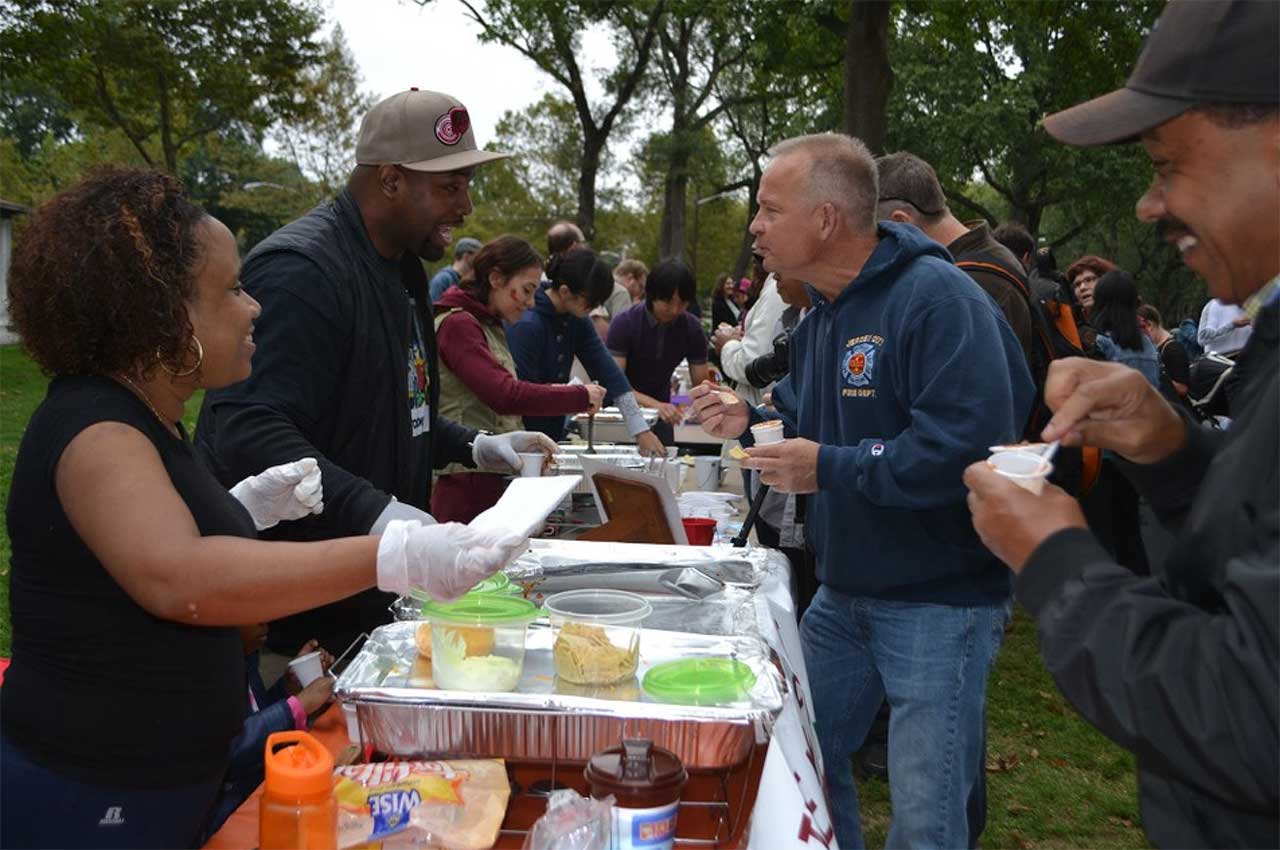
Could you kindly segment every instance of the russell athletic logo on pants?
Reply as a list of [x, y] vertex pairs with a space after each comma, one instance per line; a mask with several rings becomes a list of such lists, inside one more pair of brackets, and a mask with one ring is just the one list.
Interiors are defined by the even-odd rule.
[[108, 807], [104, 815], [99, 821], [99, 826], [117, 826], [122, 825], [126, 822], [122, 816], [122, 807]]

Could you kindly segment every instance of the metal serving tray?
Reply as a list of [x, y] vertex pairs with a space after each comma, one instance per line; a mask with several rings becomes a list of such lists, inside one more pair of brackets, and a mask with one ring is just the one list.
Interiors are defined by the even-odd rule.
[[[759, 638], [698, 635], [649, 629], [642, 630], [640, 664], [635, 678], [607, 687], [587, 688], [557, 681], [552, 654], [553, 632], [545, 621], [536, 621], [529, 627], [523, 673], [514, 693], [475, 693], [435, 689], [428, 663], [418, 659], [414, 637], [418, 623], [405, 621], [379, 627], [336, 683], [335, 694], [341, 701], [355, 704], [365, 743], [382, 752], [399, 757], [498, 757], [531, 762], [584, 762], [601, 749], [616, 745], [623, 735], [651, 737], [657, 745], [674, 751], [690, 769], [718, 769], [737, 765], [749, 755], [753, 744], [766, 742], [781, 703], [784, 686], [766, 645]], [[654, 701], [639, 685], [648, 669], [661, 662], [703, 655], [731, 655], [752, 668], [757, 680], [749, 695], [739, 702], [712, 706], [675, 705]]]

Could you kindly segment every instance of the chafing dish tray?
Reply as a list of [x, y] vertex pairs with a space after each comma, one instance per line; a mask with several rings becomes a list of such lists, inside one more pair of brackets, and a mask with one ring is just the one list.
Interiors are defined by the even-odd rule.
[[[341, 702], [355, 703], [364, 741], [379, 751], [399, 757], [498, 757], [531, 762], [585, 762], [597, 750], [616, 745], [623, 735], [648, 737], [677, 754], [690, 769], [716, 769], [737, 765], [750, 753], [753, 744], [766, 742], [781, 703], [784, 686], [766, 646], [759, 638], [711, 636], [642, 629], [640, 664], [635, 677], [618, 684], [593, 688], [559, 682], [554, 673], [551, 627], [543, 620], [529, 626], [523, 674], [514, 693], [475, 693], [435, 689], [428, 662], [418, 659], [414, 637], [418, 623], [406, 621], [379, 627], [335, 684], [335, 694]], [[741, 701], [711, 706], [689, 706], [657, 702], [639, 684], [650, 667], [666, 661], [708, 655], [732, 656], [750, 667], [757, 681]]]

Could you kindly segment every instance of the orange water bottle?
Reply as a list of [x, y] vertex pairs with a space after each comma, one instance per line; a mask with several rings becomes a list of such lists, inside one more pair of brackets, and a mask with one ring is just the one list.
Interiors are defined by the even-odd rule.
[[319, 741], [305, 731], [288, 731], [270, 734], [265, 745], [265, 783], [260, 805], [259, 847], [263, 850], [337, 850], [337, 803], [333, 793], [334, 758]]

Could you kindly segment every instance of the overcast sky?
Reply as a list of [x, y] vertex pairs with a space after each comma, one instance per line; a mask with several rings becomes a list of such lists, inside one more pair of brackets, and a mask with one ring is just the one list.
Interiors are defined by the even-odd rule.
[[[519, 110], [539, 100], [546, 92], [564, 93], [563, 89], [512, 47], [479, 43], [480, 27], [468, 18], [464, 7], [456, 0], [433, 0], [424, 7], [411, 0], [326, 0], [328, 22], [340, 23], [364, 79], [363, 88], [380, 99], [413, 86], [452, 94], [467, 106], [481, 146], [493, 141], [495, 125], [505, 110]], [[612, 49], [604, 38], [588, 37], [584, 42], [585, 65], [596, 65], [611, 61]]]

